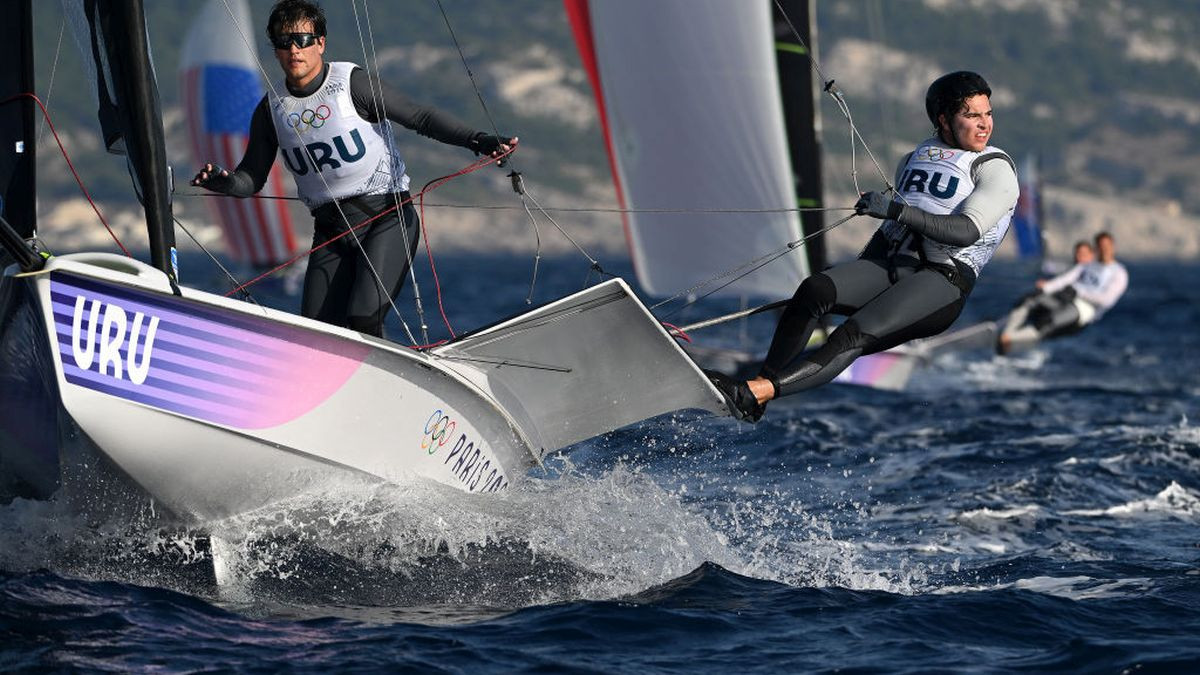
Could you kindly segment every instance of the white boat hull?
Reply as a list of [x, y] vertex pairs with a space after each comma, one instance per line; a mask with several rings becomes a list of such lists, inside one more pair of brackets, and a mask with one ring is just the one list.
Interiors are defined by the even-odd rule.
[[[474, 493], [501, 492], [554, 448], [663, 412], [691, 406], [721, 411], [720, 397], [620, 281], [584, 291], [513, 320], [540, 319], [514, 332], [509, 322], [438, 353], [422, 352], [286, 313], [188, 289], [173, 295], [163, 274], [143, 264], [107, 253], [56, 257], [37, 275], [6, 277], [7, 296], [32, 308], [5, 308], [41, 317], [42, 336], [3, 336], [15, 351], [40, 352], [42, 357], [6, 362], [4, 377], [30, 377], [29, 368], [53, 369], [30, 381], [45, 382], [37, 420], [5, 419], [2, 434], [29, 424], [58, 424], [58, 439], [44, 433], [32, 443], [6, 442], [0, 456], [39, 492], [52, 491], [65, 475], [62, 449], [75, 444], [93, 449], [148, 496], [185, 521], [221, 518], [271, 503], [343, 474], [399, 483], [421, 477]], [[609, 368], [579, 350], [554, 346], [578, 340], [571, 326], [591, 330], [595, 317], [579, 318], [598, 306], [628, 321], [642, 312], [643, 360]], [[596, 388], [620, 413], [601, 414], [589, 425], [588, 397], [577, 407], [562, 404], [564, 380], [576, 384], [589, 367], [614, 372], [599, 376]], [[628, 406], [615, 398], [651, 362], [672, 373], [673, 393], [649, 404], [643, 387]], [[486, 356], [498, 339], [511, 354], [539, 353], [553, 362], [530, 368], [513, 359], [501, 366]], [[89, 471], [75, 472], [86, 494]], [[85, 451], [75, 465], [86, 465], [91, 454]], [[553, 416], [540, 409], [556, 400]]]

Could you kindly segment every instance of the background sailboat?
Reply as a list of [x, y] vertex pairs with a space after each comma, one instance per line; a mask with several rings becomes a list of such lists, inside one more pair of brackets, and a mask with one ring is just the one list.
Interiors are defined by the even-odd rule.
[[[639, 283], [652, 296], [664, 297], [706, 281], [721, 270], [768, 253], [801, 236], [784, 123], [769, 3], [669, 0], [658, 2], [565, 0], [565, 7], [596, 98], [620, 206], [631, 211], [624, 214], [625, 232]], [[804, 256], [789, 254], [717, 291], [717, 297], [781, 297], [791, 294], [810, 269]]]
[[[709, 282], [724, 271], [769, 253], [787, 243], [808, 236], [805, 246], [731, 282], [698, 288], [699, 292], [719, 297], [780, 299], [790, 297], [805, 276], [828, 265], [820, 231], [824, 228], [818, 90], [812, 67], [816, 47], [815, 2], [794, 0], [779, 5], [771, 0], [751, 3], [665, 1], [661, 2], [564, 0], [581, 58], [592, 84], [620, 205], [625, 209], [625, 231], [640, 286], [650, 295], [662, 297]], [[840, 375], [839, 382], [902, 389], [917, 361], [902, 351], [862, 358]], [[689, 352], [708, 366], [727, 371], [754, 365], [765, 345], [743, 350], [689, 345]]]
[[1011, 226], [1016, 241], [1018, 257], [1023, 260], [1036, 261], [1040, 267], [1045, 258], [1045, 245], [1043, 232], [1044, 222], [1044, 213], [1041, 192], [1040, 175], [1037, 156], [1029, 153], [1022, 162], [1018, 174], [1020, 185], [1020, 194]]
[[[188, 31], [181, 54], [180, 87], [194, 162], [212, 161], [232, 171], [241, 159], [247, 144], [251, 115], [265, 92], [256, 57], [240, 36], [255, 34], [251, 26], [250, 12], [245, 0], [210, 0], [201, 7]], [[269, 199], [287, 194], [277, 164], [271, 170], [264, 188], [256, 199], [207, 198], [209, 211], [221, 226], [228, 253], [237, 261], [259, 267], [270, 267], [290, 259], [298, 249], [291, 216], [285, 201]]]

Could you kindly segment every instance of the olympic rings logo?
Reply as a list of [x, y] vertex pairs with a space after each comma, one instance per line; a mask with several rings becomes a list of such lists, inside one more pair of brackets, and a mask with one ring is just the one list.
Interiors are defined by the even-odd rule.
[[331, 115], [331, 110], [327, 104], [321, 104], [316, 110], [306, 109], [301, 112], [293, 112], [288, 115], [287, 120], [289, 128], [299, 128], [300, 132], [308, 128], [318, 128], [322, 127]]
[[456, 424], [446, 413], [439, 409], [433, 412], [425, 425], [421, 448], [426, 450], [431, 455], [451, 440]]
[[932, 146], [926, 146], [919, 151], [918, 158], [926, 159], [932, 161], [949, 160], [955, 155], [954, 151]]

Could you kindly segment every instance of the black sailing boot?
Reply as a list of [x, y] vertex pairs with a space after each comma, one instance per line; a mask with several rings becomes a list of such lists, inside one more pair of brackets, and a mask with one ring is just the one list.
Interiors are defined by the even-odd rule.
[[758, 421], [765, 412], [765, 404], [760, 404], [746, 382], [712, 370], [703, 370], [704, 373], [725, 399], [731, 415], [736, 419], [748, 421], [753, 423]]

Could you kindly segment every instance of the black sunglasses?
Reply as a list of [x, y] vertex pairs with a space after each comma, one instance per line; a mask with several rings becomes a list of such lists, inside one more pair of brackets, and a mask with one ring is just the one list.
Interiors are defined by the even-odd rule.
[[283, 50], [287, 50], [293, 45], [301, 49], [309, 47], [316, 43], [319, 36], [313, 33], [286, 33], [277, 35], [271, 37], [271, 42], [275, 49]]

